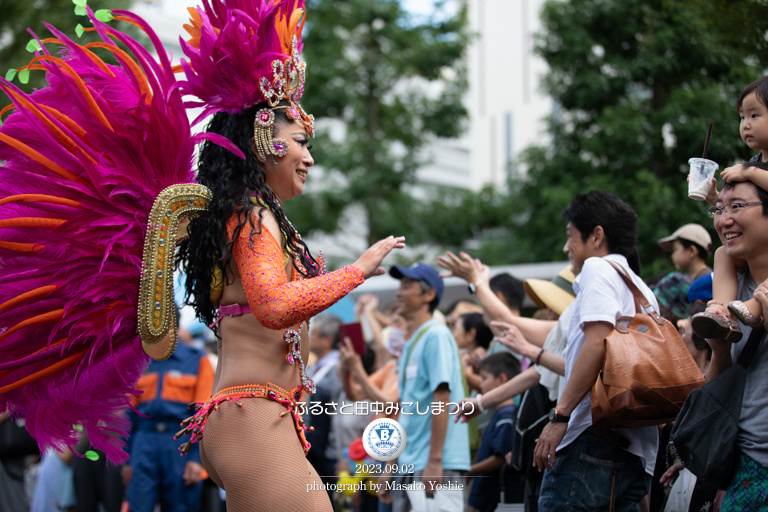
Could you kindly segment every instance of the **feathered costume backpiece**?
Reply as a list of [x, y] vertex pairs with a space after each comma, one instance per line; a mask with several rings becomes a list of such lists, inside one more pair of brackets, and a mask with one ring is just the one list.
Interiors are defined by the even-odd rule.
[[[135, 391], [135, 384], [150, 358], [168, 358], [175, 346], [172, 273], [173, 253], [185, 218], [203, 213], [211, 196], [208, 189], [195, 183], [192, 167], [194, 145], [206, 138], [245, 157], [231, 142], [215, 134], [192, 135], [185, 107], [205, 105], [204, 116], [222, 109], [233, 113], [267, 100], [273, 108], [284, 108], [312, 132], [312, 120], [297, 103], [303, 91], [304, 66], [298, 59], [304, 0], [205, 0], [203, 8], [191, 9], [190, 41], [181, 43], [189, 60], [174, 70], [160, 41], [144, 20], [127, 11], [106, 11], [97, 16], [79, 0], [78, 8], [85, 11], [101, 41], [80, 45], [49, 24], [45, 26], [55, 37], [30, 41], [35, 56], [29, 65], [0, 78], [0, 89], [13, 101], [0, 115], [0, 212], [0, 412], [26, 417], [26, 426], [42, 447], [74, 445], [81, 425], [94, 447], [104, 450], [112, 462], [126, 459], [123, 447], [128, 425], [123, 413]], [[270, 108], [256, 120], [257, 147], [266, 154], [280, 157], [282, 140], [271, 140]], [[27, 95], [11, 83], [15, 75], [28, 76], [30, 70], [45, 72], [49, 86]], [[148, 35], [157, 57], [113, 26], [118, 21], [133, 24]], [[113, 54], [118, 65], [106, 64], [98, 52]], [[182, 92], [196, 96], [201, 102], [183, 104]], [[173, 72], [185, 71], [187, 80], [177, 83]]]

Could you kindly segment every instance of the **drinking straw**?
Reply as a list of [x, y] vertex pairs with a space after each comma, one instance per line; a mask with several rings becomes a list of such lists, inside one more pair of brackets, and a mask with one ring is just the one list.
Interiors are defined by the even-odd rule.
[[710, 142], [710, 138], [712, 131], [713, 123], [709, 123], [705, 144], [702, 159], [706, 159], [708, 151], [709, 144]]

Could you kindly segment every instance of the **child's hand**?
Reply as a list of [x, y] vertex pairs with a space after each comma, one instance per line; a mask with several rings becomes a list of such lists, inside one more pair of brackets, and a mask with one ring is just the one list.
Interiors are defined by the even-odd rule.
[[741, 164], [726, 168], [722, 171], [720, 175], [724, 182], [728, 183], [732, 182], [736, 182], [745, 181], [749, 180], [748, 173], [749, 168]]
[[726, 308], [722, 301], [717, 300], [713, 299], [708, 302], [707, 305], [706, 312], [720, 315], [726, 317], [731, 317], [730, 311]]

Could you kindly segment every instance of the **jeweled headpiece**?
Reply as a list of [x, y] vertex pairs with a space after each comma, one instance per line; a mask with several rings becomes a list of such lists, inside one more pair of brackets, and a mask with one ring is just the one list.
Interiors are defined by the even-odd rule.
[[[298, 103], [304, 91], [305, 65], [299, 59], [301, 48], [301, 33], [305, 19], [304, 0], [204, 0], [203, 8], [189, 9], [191, 25], [183, 26], [192, 37], [189, 41], [181, 41], [182, 48], [189, 61], [182, 59], [179, 69], [186, 73], [186, 81], [180, 82], [182, 92], [198, 97], [201, 102], [189, 102], [187, 106], [204, 106], [204, 110], [195, 123], [215, 112], [239, 113], [256, 104], [268, 102], [269, 108], [258, 111], [254, 125], [254, 136], [259, 157], [263, 160], [268, 156], [285, 156], [289, 144], [283, 139], [272, 139], [272, 129], [274, 125], [274, 109], [286, 109], [289, 118], [301, 121], [310, 136], [314, 136], [313, 117], [305, 112]], [[283, 100], [289, 105], [278, 105]]]

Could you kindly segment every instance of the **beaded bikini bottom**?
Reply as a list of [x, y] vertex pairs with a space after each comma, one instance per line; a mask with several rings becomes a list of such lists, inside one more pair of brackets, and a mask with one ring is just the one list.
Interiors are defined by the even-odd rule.
[[174, 440], [190, 433], [190, 439], [179, 448], [183, 455], [187, 453], [193, 443], [197, 442], [203, 438], [207, 418], [214, 411], [218, 411], [221, 402], [231, 401], [241, 408], [245, 405], [240, 400], [247, 398], [263, 398], [273, 400], [280, 403], [288, 410], [280, 414], [280, 418], [287, 414], [291, 414], [297, 434], [305, 454], [309, 451], [311, 445], [306, 439], [305, 430], [313, 430], [312, 426], [308, 429], [304, 423], [301, 416], [296, 410], [296, 402], [300, 400], [303, 389], [302, 385], [289, 392], [279, 386], [268, 382], [266, 385], [254, 384], [235, 386], [224, 389], [213, 395], [204, 403], [193, 402], [189, 407], [195, 407], [197, 411], [194, 415], [184, 420], [181, 424], [184, 428], [175, 435]]

